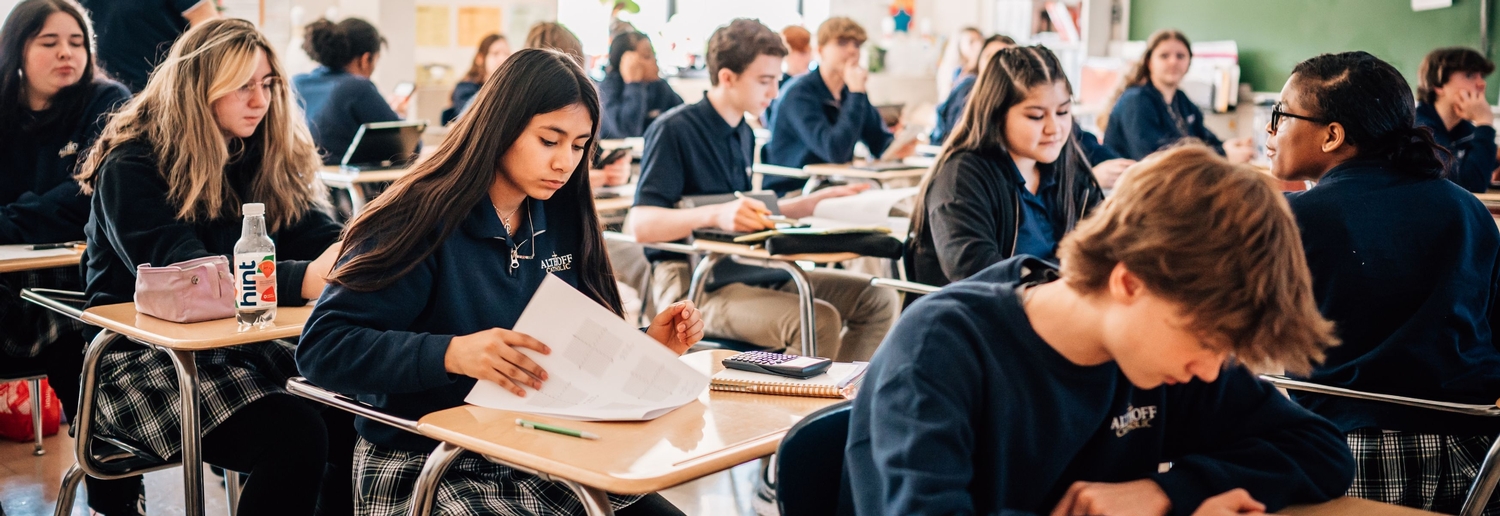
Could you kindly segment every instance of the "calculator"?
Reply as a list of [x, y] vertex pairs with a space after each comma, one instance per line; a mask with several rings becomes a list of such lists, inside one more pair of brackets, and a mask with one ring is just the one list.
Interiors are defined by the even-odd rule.
[[805, 379], [822, 374], [834, 363], [831, 359], [801, 356], [758, 351], [751, 351], [737, 354], [724, 359], [722, 363], [725, 367], [753, 372], [777, 375], [800, 379]]

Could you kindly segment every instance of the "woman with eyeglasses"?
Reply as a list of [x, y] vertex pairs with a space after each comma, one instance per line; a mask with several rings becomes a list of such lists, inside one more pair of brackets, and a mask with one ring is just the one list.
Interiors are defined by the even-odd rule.
[[[82, 167], [79, 181], [92, 198], [85, 259], [87, 307], [131, 302], [135, 293], [136, 266], [149, 264], [158, 267], [214, 255], [230, 255], [242, 232], [242, 203], [264, 203], [268, 234], [276, 245], [277, 302], [282, 306], [299, 306], [320, 295], [342, 230], [325, 211], [325, 193], [315, 176], [319, 166], [315, 148], [297, 113], [273, 48], [249, 21], [221, 18], [195, 27], [179, 38], [141, 93], [110, 120]], [[335, 410], [322, 410], [285, 392], [284, 385], [296, 372], [292, 348], [278, 342], [263, 342], [196, 353], [201, 402], [202, 456], [208, 463], [249, 474], [238, 507], [239, 515], [348, 514], [351, 510], [349, 458], [353, 447], [352, 418]], [[166, 459], [180, 454], [180, 415], [173, 408], [179, 390], [174, 367], [165, 353], [119, 341], [100, 360], [96, 419], [100, 433], [125, 438]]]
[[[417, 165], [352, 222], [337, 266], [305, 329], [296, 357], [301, 373], [318, 385], [362, 399], [397, 417], [413, 418], [460, 405], [479, 379], [493, 382], [521, 397], [534, 396], [549, 376], [520, 350], [548, 354], [549, 347], [512, 329], [545, 277], [556, 276], [616, 314], [623, 312], [593, 202], [587, 169], [601, 119], [598, 92], [574, 57], [552, 50], [526, 49], [513, 54], [486, 82], [432, 157]], [[464, 453], [444, 475], [437, 490], [434, 515], [519, 514], [583, 514], [583, 505], [568, 487]], [[407, 514], [414, 484], [436, 441], [361, 418], [355, 458], [358, 513], [365, 515]], [[649, 336], [679, 355], [703, 336], [703, 321], [690, 301], [668, 305], [645, 330]], [[659, 494], [609, 497], [619, 515], [682, 515]]]
[[[1267, 148], [1273, 174], [1283, 180], [1316, 180], [1316, 187], [1288, 196], [1298, 222], [1320, 312], [1335, 323], [1342, 344], [1328, 350], [1326, 361], [1311, 374], [1312, 382], [1361, 391], [1450, 402], [1491, 405], [1500, 391], [1500, 351], [1492, 342], [1497, 320], [1497, 294], [1500, 290], [1500, 233], [1486, 208], [1472, 195], [1444, 177], [1444, 153], [1426, 128], [1414, 127], [1415, 105], [1410, 87], [1395, 68], [1365, 52], [1320, 55], [1296, 65], [1268, 124]], [[1296, 394], [1297, 401], [1335, 423], [1345, 434], [1358, 466], [1349, 495], [1446, 513], [1456, 513], [1500, 425], [1500, 420], [1324, 395]]]

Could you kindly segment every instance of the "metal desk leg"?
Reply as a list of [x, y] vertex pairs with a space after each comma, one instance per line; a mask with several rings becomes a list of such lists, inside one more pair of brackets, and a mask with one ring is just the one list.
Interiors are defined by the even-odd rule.
[[198, 380], [194, 352], [167, 350], [176, 368], [179, 386], [182, 440], [181, 445], [181, 463], [183, 470], [184, 492], [184, 507], [187, 516], [204, 516], [203, 481], [202, 459], [200, 455], [201, 434], [199, 416]]
[[1460, 516], [1478, 516], [1482, 514], [1500, 480], [1500, 464], [1495, 463], [1500, 457], [1500, 437], [1497, 437], [1478, 470], [1479, 474], [1472, 485], [1465, 502], [1459, 513]]
[[98, 381], [97, 366], [104, 353], [119, 337], [117, 333], [103, 329], [91, 342], [86, 349], [82, 373], [83, 380], [80, 396], [78, 416], [73, 423], [75, 455], [80, 470], [90, 476], [108, 480], [122, 477], [107, 475], [95, 468], [91, 458], [90, 443], [92, 439], [92, 430], [95, 393]]
[[54, 516], [71, 516], [76, 496], [78, 495], [78, 487], [86, 476], [79, 464], [75, 463], [65, 472], [54, 509]]
[[27, 381], [30, 393], [30, 400], [32, 416], [33, 429], [35, 433], [34, 450], [33, 455], [40, 456], [44, 455], [45, 451], [43, 444], [42, 403], [43, 393], [41, 389], [41, 378], [34, 378]]
[[723, 258], [723, 255], [716, 253], [710, 253], [701, 257], [697, 266], [692, 273], [690, 285], [686, 298], [694, 303], [700, 310], [703, 305], [701, 298], [704, 293], [708, 273], [719, 260]]
[[350, 183], [346, 189], [351, 203], [351, 218], [360, 214], [368, 201], [361, 190], [360, 184], [354, 183]]
[[800, 310], [802, 352], [803, 356], [819, 357], [816, 339], [816, 326], [814, 306], [814, 292], [805, 272], [794, 262], [775, 260], [768, 260], [766, 264], [788, 271], [798, 291]]
[[582, 485], [570, 480], [554, 478], [555, 481], [560, 481], [569, 487], [579, 498], [589, 516], [613, 516], [614, 512], [607, 494], [603, 491]]
[[428, 457], [419, 475], [409, 503], [408, 516], [426, 516], [431, 514], [440, 482], [442, 477], [449, 468], [460, 456], [464, 450], [458, 446], [445, 442], [441, 442]]
[[808, 195], [814, 192], [824, 181], [822, 176], [814, 175], [807, 179], [802, 190], [802, 195]]
[[224, 470], [224, 477], [229, 516], [236, 516], [238, 513], [238, 505], [241, 493], [241, 477], [240, 473], [226, 468]]

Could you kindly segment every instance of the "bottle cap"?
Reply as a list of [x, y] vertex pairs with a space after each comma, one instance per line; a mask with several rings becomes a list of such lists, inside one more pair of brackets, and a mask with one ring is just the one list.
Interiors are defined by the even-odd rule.
[[265, 205], [262, 203], [247, 203], [243, 205], [242, 211], [245, 216], [264, 216], [265, 212]]

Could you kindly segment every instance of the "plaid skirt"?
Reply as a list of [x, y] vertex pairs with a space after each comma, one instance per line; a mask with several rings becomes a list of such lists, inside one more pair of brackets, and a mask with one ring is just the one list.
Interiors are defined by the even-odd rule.
[[[1395, 431], [1376, 429], [1359, 429], [1347, 434], [1346, 438], [1356, 462], [1356, 474], [1348, 496], [1449, 514], [1457, 513], [1461, 508], [1481, 464], [1493, 441], [1494, 436], [1459, 436]], [[1500, 502], [1492, 498], [1483, 512], [1487, 516], [1500, 516]]]
[[[165, 460], [177, 456], [181, 449], [180, 399], [176, 371], [169, 356], [161, 351], [138, 347], [108, 352], [99, 360], [96, 405], [96, 420], [100, 431], [106, 435], [134, 440]], [[280, 340], [195, 352], [198, 376], [200, 435], [206, 434], [248, 404], [271, 394], [291, 395], [283, 389], [289, 377], [297, 375], [293, 347]], [[117, 341], [115, 346], [130, 346]]]
[[81, 278], [79, 267], [62, 267], [42, 270], [0, 274], [0, 356], [24, 358], [39, 356], [45, 348], [66, 332], [82, 332], [85, 324], [21, 299], [19, 294], [23, 288], [44, 288], [81, 291]]
[[[582, 504], [569, 488], [561, 483], [548, 481], [489, 461], [474, 453], [464, 452], [448, 469], [439, 483], [432, 514], [445, 516], [472, 515], [540, 516], [545, 515], [585, 515]], [[429, 454], [381, 447], [360, 437], [354, 452], [354, 478], [356, 497], [356, 514], [360, 516], [398, 516], [407, 514], [417, 479]], [[616, 510], [629, 506], [641, 497], [609, 495], [611, 505]]]

